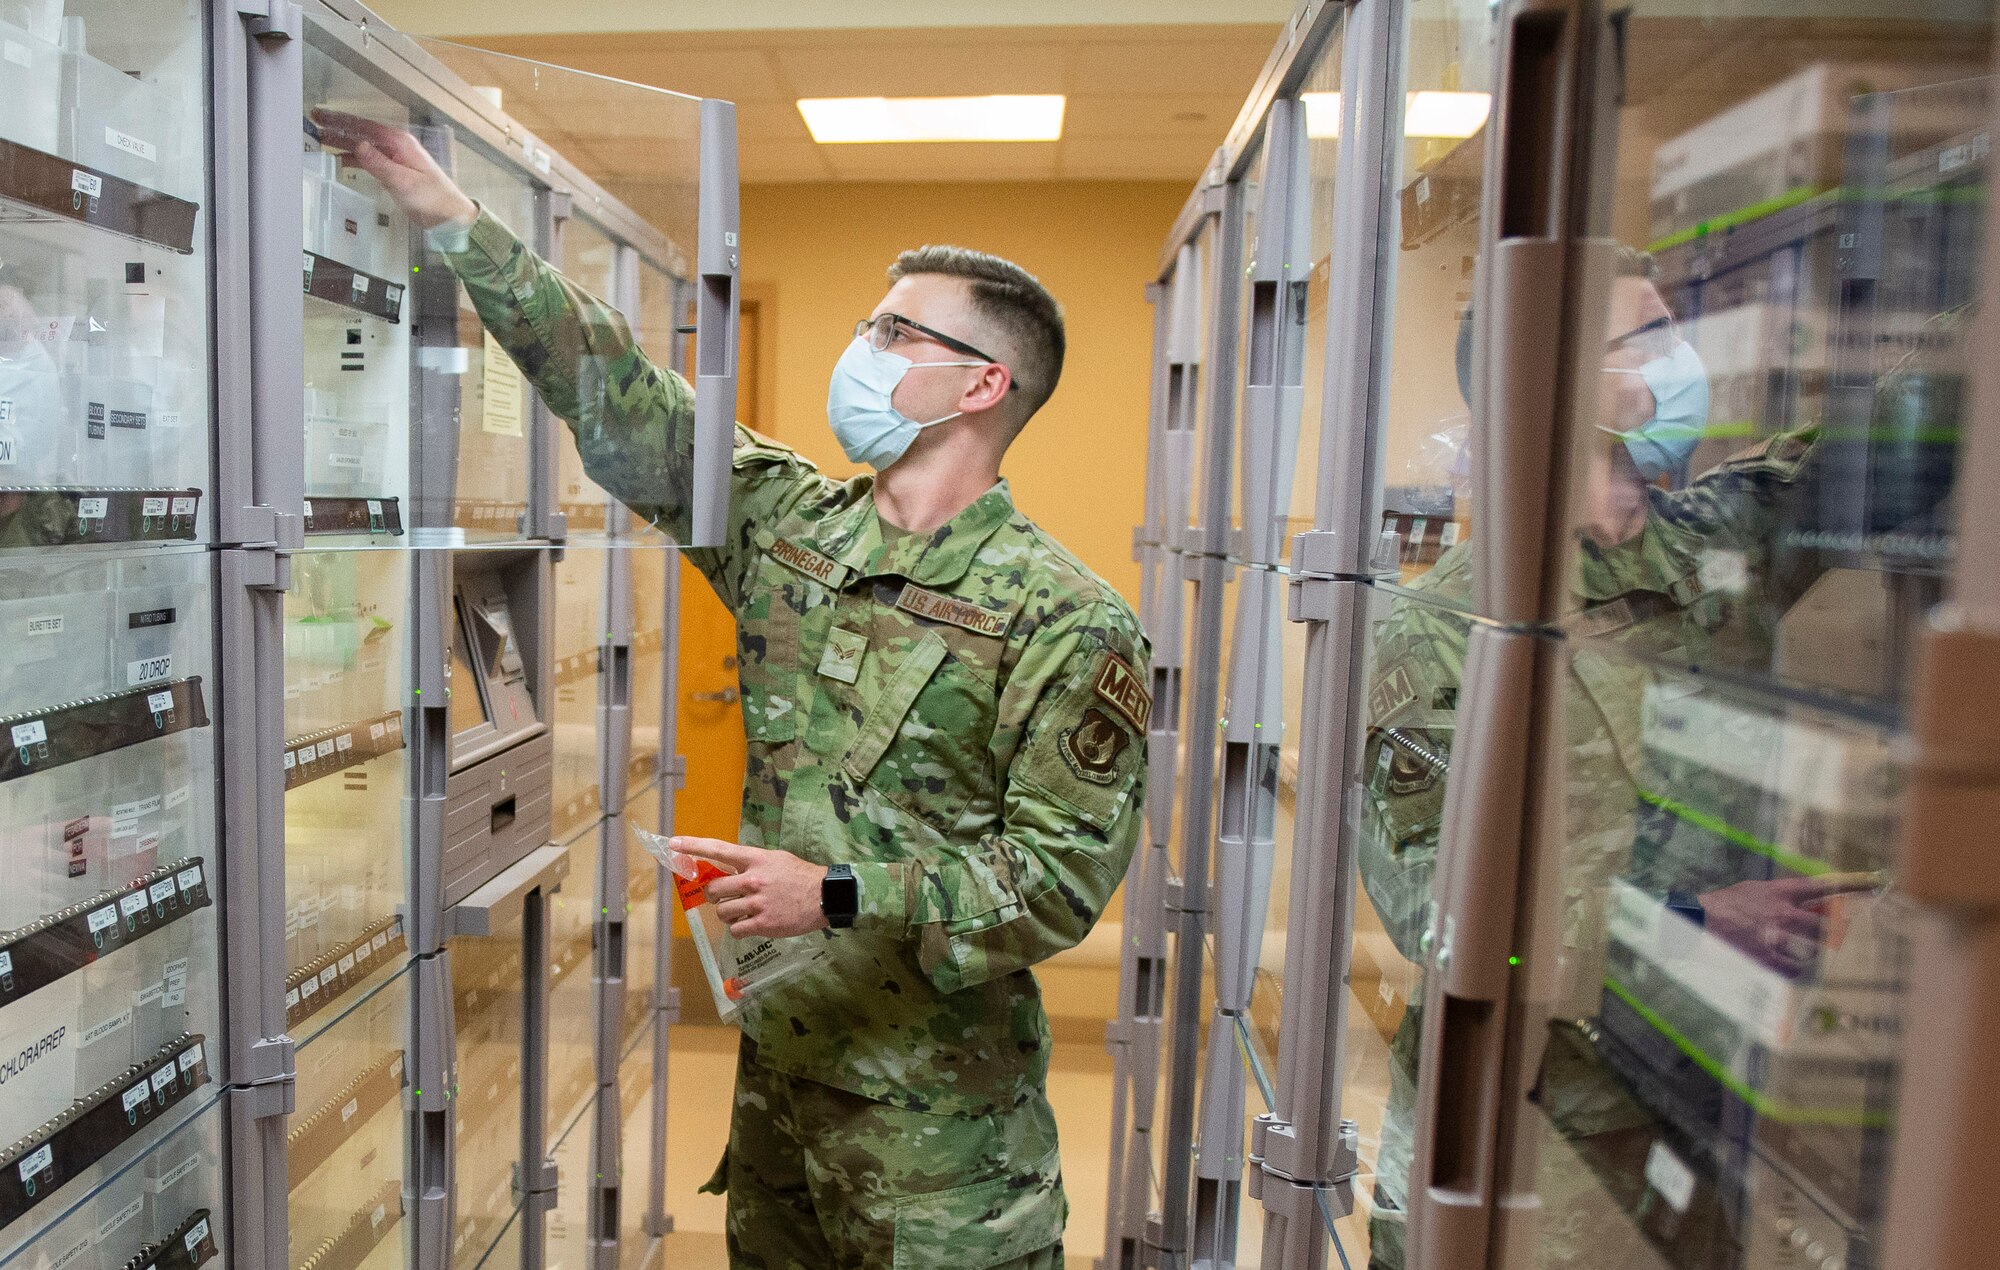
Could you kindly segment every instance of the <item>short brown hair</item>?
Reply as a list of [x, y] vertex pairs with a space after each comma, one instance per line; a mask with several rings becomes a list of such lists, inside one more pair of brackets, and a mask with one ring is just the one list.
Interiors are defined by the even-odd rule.
[[891, 284], [911, 275], [939, 275], [967, 280], [975, 312], [1000, 329], [1014, 346], [1021, 364], [1009, 367], [1027, 408], [1021, 422], [1038, 411], [1053, 393], [1060, 377], [1067, 347], [1062, 307], [1034, 276], [1012, 262], [990, 254], [960, 247], [928, 245], [901, 253], [887, 273]]

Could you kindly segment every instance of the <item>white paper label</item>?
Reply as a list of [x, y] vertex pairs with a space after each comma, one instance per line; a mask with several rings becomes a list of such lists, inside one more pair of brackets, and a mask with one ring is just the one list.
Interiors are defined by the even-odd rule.
[[138, 660], [128, 663], [128, 686], [136, 687], [158, 682], [171, 676], [172, 663], [170, 654]]
[[1678, 1213], [1685, 1214], [1692, 1199], [1696, 1183], [1695, 1174], [1663, 1142], [1656, 1140], [1649, 1151], [1645, 1167], [1645, 1177], [1654, 1190]]
[[288, 989], [286, 996], [286, 1007], [288, 1011], [296, 1007], [302, 997], [298, 988]]
[[329, 464], [332, 468], [359, 470], [362, 466], [362, 456], [354, 453], [340, 452], [334, 452], [328, 455]]
[[171, 692], [159, 692], [148, 695], [148, 709], [155, 714], [164, 714], [170, 712], [173, 708], [173, 696]]
[[164, 1191], [187, 1176], [200, 1164], [200, 1155], [191, 1155], [180, 1164], [160, 1176], [148, 1186], [156, 1194]]
[[369, 735], [371, 741], [381, 741], [386, 734], [386, 728], [380, 722], [370, 725]]
[[354, 967], [355, 959], [353, 953], [340, 957], [338, 964], [338, 972], [343, 978], [351, 973]]
[[358, 1099], [352, 1099], [342, 1107], [342, 1123], [349, 1123], [358, 1112], [359, 1108]]
[[62, 614], [49, 614], [30, 618], [24, 623], [23, 634], [30, 637], [45, 636], [60, 634], [64, 631], [65, 619]]
[[62, 1270], [74, 1263], [93, 1246], [93, 1240], [88, 1236], [83, 1236], [71, 1247], [46, 1263], [45, 1270]]
[[182, 892], [190, 891], [199, 887], [203, 884], [203, 874], [202, 867], [198, 864], [177, 873], [176, 882]]
[[138, 997], [139, 1005], [159, 1005], [164, 994], [164, 986], [160, 983], [154, 983], [149, 985], [141, 991]]
[[166, 497], [154, 496], [148, 496], [142, 500], [142, 514], [147, 517], [163, 517], [168, 514], [169, 506], [169, 501]]
[[13, 726], [11, 730], [13, 742], [18, 749], [47, 741], [46, 730], [43, 721], [36, 720], [25, 724]]
[[371, 517], [378, 518], [384, 514], [383, 504], [379, 501], [373, 500], [367, 500], [366, 507], [368, 513]]
[[197, 501], [196, 497], [175, 497], [172, 501], [172, 513], [175, 517], [192, 516], [196, 509]]
[[314, 759], [314, 747], [309, 744], [299, 748], [296, 753], [299, 764], [310, 764]]
[[337, 751], [345, 752], [353, 748], [353, 738], [351, 733], [344, 733], [334, 740]]
[[18, 1169], [20, 1177], [24, 1183], [51, 1166], [53, 1161], [52, 1144], [46, 1144], [21, 1161]]
[[175, 897], [176, 887], [173, 879], [164, 879], [152, 885], [149, 891], [149, 898], [155, 905], [167, 902]]
[[149, 1096], [149, 1086], [144, 1082], [128, 1090], [124, 1093], [122, 1100], [124, 1110], [129, 1113], [145, 1103]]
[[317, 756], [321, 758], [327, 757], [332, 755], [334, 751], [334, 742], [330, 739], [317, 742]]
[[115, 926], [117, 919], [117, 912], [115, 906], [107, 906], [91, 913], [87, 919], [88, 928], [94, 934], [99, 933], [109, 927]]
[[283, 770], [288, 771], [295, 770], [297, 764], [297, 760], [295, 754], [289, 750], [284, 753], [282, 764]]
[[387, 932], [381, 932], [376, 934], [371, 941], [372, 950], [377, 953], [381, 952], [386, 947], [389, 940], [389, 936]]
[[108, 509], [108, 500], [103, 497], [87, 497], [78, 499], [78, 515], [80, 520], [101, 520], [106, 517]]
[[[0, 435], [0, 466], [14, 466], [18, 464], [18, 448], [15, 438]], [[11, 401], [0, 398], [0, 423], [4, 423], [11, 412]]]
[[0, 951], [0, 976], [8, 975], [12, 973], [11, 952]]
[[134, 1015], [129, 1007], [119, 1014], [103, 1020], [82, 1034], [78, 1041], [79, 1048], [87, 1047], [107, 1037], [129, 1025]]
[[209, 1232], [208, 1220], [204, 1218], [191, 1228], [184, 1239], [185, 1249], [191, 1254], [195, 1252], [202, 1242], [208, 1238]]
[[154, 144], [106, 125], [105, 132], [105, 144], [109, 147], [131, 155], [149, 163], [157, 162], [158, 150]]
[[144, 893], [133, 893], [125, 896], [120, 900], [119, 905], [121, 912], [128, 917], [135, 916], [146, 908], [147, 902]]
[[151, 1082], [153, 1090], [156, 1094], [162, 1093], [173, 1085], [176, 1077], [176, 1068], [172, 1062], [152, 1073]]
[[78, 169], [73, 169], [72, 178], [72, 190], [92, 198], [100, 198], [102, 193], [102, 180], [97, 175]]
[[179, 1063], [180, 1070], [184, 1073], [192, 1071], [203, 1059], [203, 1048], [201, 1044], [194, 1044], [180, 1056]]

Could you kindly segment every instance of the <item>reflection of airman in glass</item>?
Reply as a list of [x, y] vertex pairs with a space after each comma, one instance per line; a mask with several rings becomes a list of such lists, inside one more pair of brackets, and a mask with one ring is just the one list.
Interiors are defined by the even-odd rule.
[[[1696, 664], [1716, 638], [1739, 638], [1745, 615], [1728, 592], [1704, 588], [1700, 570], [1706, 551], [1751, 546], [1808, 452], [1804, 442], [1783, 436], [1751, 448], [1671, 493], [1654, 483], [1683, 467], [1706, 426], [1707, 390], [1698, 355], [1681, 339], [1651, 276], [1650, 258], [1627, 250], [1612, 288], [1599, 405], [1603, 442], [1587, 446], [1576, 565], [1570, 577], [1574, 629], [1626, 651]], [[1472, 602], [1470, 544], [1460, 543], [1411, 586], [1433, 603], [1398, 598], [1376, 630], [1369, 724], [1362, 766], [1367, 796], [1359, 861], [1363, 885], [1402, 956], [1421, 965], [1431, 914], [1431, 889], [1467, 636], [1465, 622], [1449, 613]], [[1601, 991], [1604, 891], [1627, 868], [1634, 836], [1640, 705], [1648, 673], [1638, 661], [1611, 657], [1577, 640], [1564, 696], [1567, 738], [1564, 940], [1572, 989], [1560, 1007], [1565, 1018], [1594, 1016]], [[1414, 994], [1392, 1044], [1390, 1091], [1377, 1163], [1371, 1263], [1386, 1270], [1403, 1265], [1422, 994]], [[1817, 939], [1825, 884], [1744, 883], [1687, 898], [1719, 933], [1777, 928]], [[1584, 1082], [1544, 1076], [1544, 1110], [1570, 1134], [1598, 1133], [1628, 1104]], [[1604, 1232], [1580, 1228], [1548, 1238], [1548, 1261], [1581, 1256], [1593, 1265], [1626, 1264], [1594, 1241]], [[1577, 1205], [1563, 1205], [1558, 1179], [1544, 1179], [1544, 1227], [1578, 1219]]]

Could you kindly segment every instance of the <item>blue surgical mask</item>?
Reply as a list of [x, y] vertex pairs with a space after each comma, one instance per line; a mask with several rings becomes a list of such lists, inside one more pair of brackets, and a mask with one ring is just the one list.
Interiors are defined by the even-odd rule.
[[1680, 473], [1705, 433], [1709, 408], [1709, 385], [1704, 364], [1691, 345], [1682, 341], [1668, 355], [1648, 361], [1637, 369], [1605, 368], [1612, 373], [1641, 375], [1656, 402], [1653, 415], [1636, 429], [1613, 433], [1621, 438], [1641, 475], [1649, 481], [1667, 473]]
[[922, 423], [902, 415], [892, 404], [893, 393], [906, 373], [915, 366], [980, 366], [988, 363], [969, 360], [920, 363], [871, 346], [864, 338], [856, 338], [838, 359], [832, 374], [827, 405], [830, 427], [850, 460], [884, 470], [904, 456], [921, 431], [960, 417], [960, 412]]

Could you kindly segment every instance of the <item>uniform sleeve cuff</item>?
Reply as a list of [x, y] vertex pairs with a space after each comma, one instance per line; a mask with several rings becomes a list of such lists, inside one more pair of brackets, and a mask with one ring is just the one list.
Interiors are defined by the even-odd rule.
[[886, 933], [899, 937], [907, 931], [908, 912], [904, 866], [901, 862], [856, 862], [851, 867], [858, 883], [859, 899], [855, 928]]
[[449, 255], [462, 254], [470, 246], [472, 229], [485, 214], [483, 210], [471, 221], [449, 221], [426, 230], [424, 234], [427, 247], [435, 253]]

